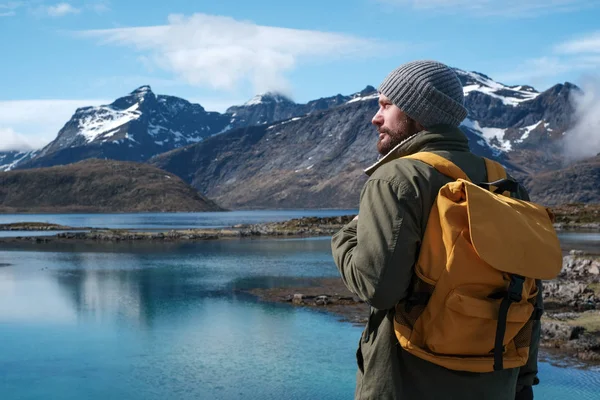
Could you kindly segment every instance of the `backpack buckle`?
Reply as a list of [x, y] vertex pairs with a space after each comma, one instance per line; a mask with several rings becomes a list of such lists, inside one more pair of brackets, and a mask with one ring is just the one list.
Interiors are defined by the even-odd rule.
[[523, 287], [525, 279], [523, 276], [517, 275], [511, 275], [511, 280], [508, 289], [508, 297], [511, 302], [520, 302], [522, 299], [522, 295]]

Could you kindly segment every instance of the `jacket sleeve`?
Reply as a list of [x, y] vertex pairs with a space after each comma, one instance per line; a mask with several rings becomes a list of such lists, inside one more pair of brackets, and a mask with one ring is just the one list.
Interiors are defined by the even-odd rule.
[[421, 238], [419, 219], [422, 204], [418, 199], [413, 186], [407, 181], [376, 179], [372, 177], [365, 185], [361, 193], [358, 220], [352, 221], [332, 237], [332, 251], [334, 260], [348, 289], [373, 307], [382, 310], [392, 308], [407, 295], [411, 279], [413, 267]]

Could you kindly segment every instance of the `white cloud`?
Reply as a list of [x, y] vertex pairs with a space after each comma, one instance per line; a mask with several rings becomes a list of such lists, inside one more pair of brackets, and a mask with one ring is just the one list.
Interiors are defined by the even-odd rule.
[[78, 14], [81, 10], [72, 6], [68, 3], [60, 3], [53, 6], [44, 7], [45, 12], [52, 17], [59, 17], [64, 16], [70, 14]]
[[561, 54], [589, 54], [587, 53], [600, 54], [600, 32], [595, 32], [576, 39], [570, 40], [555, 46], [555, 52]]
[[574, 11], [584, 8], [592, 8], [600, 3], [596, 0], [531, 0], [527, 1], [519, 0], [376, 0], [382, 3], [397, 6], [409, 6], [416, 9], [438, 12], [457, 14], [466, 13], [477, 16], [529, 17], [535, 17], [543, 14]]
[[16, 12], [12, 11], [8, 11], [10, 12], [0, 12], [0, 17], [6, 17], [15, 16], [16, 14]]
[[100, 100], [20, 100], [16, 101], [0, 101], [0, 139], [1, 147], [5, 149], [4, 141], [12, 146], [19, 145], [19, 151], [31, 148], [40, 148], [56, 138], [58, 132], [70, 118], [78, 107], [110, 103], [110, 101]]
[[573, 93], [571, 99], [575, 107], [574, 121], [576, 121], [574, 127], [569, 131], [565, 145], [566, 156], [570, 159], [575, 160], [594, 156], [600, 152], [600, 132], [598, 128], [600, 125], [600, 81], [598, 78], [588, 77], [582, 86], [582, 93], [577, 92]]
[[17, 133], [11, 128], [4, 128], [0, 127], [0, 151], [21, 150], [31, 150], [35, 147], [30, 143], [30, 139], [21, 134]]
[[248, 83], [252, 84], [255, 92], [274, 90], [288, 93], [290, 87], [286, 74], [302, 63], [330, 61], [344, 57], [362, 57], [374, 55], [387, 44], [367, 39], [343, 34], [256, 25], [252, 22], [235, 20], [229, 17], [195, 14], [189, 17], [178, 15], [169, 16], [168, 25], [97, 30], [79, 32], [85, 37], [96, 38], [102, 43], [131, 47], [139, 51], [144, 61], [170, 72], [188, 84], [218, 89], [235, 90]]

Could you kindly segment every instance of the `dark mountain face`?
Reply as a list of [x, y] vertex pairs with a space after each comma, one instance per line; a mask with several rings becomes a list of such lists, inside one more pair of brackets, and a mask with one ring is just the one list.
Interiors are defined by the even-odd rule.
[[[157, 156], [149, 161], [153, 165], [179, 175], [193, 186], [226, 207], [237, 208], [249, 207], [254, 208], [357, 207], [360, 190], [366, 179], [362, 169], [376, 161], [378, 155], [376, 150], [377, 134], [371, 120], [378, 107], [376, 97], [364, 100], [351, 102], [339, 107], [273, 124], [235, 130], [194, 145]], [[509, 163], [502, 154], [498, 155], [475, 133], [467, 131], [473, 152]]]
[[594, 157], [576, 162], [557, 170], [538, 174], [528, 177], [525, 183], [530, 191], [532, 199], [541, 203], [554, 206], [569, 203], [600, 203], [600, 154]]
[[197, 143], [205, 138], [223, 131], [230, 122], [229, 116], [214, 112], [206, 112], [201, 106], [173, 96], [156, 96], [148, 86], [142, 86], [128, 95], [118, 99], [109, 105], [79, 108], [72, 117], [59, 132], [57, 138], [41, 150], [37, 156], [28, 162], [19, 164], [18, 168], [28, 168], [70, 163], [92, 157], [122, 160], [143, 161], [157, 154], [193, 143]]

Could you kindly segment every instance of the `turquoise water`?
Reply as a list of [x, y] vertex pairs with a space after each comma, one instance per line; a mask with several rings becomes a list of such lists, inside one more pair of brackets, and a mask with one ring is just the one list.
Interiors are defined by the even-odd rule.
[[[282, 304], [261, 303], [237, 290], [252, 287], [274, 287], [286, 283], [302, 284], [307, 277], [338, 276], [330, 255], [329, 238], [307, 239], [258, 239], [211, 241], [194, 243], [79, 244], [69, 243], [51, 247], [27, 244], [0, 247], [0, 399], [92, 399], [351, 399], [354, 391], [355, 373], [355, 348], [362, 328], [341, 322], [335, 317]], [[538, 399], [600, 399], [600, 370], [566, 366], [553, 359], [540, 363], [541, 384], [535, 390]]]

